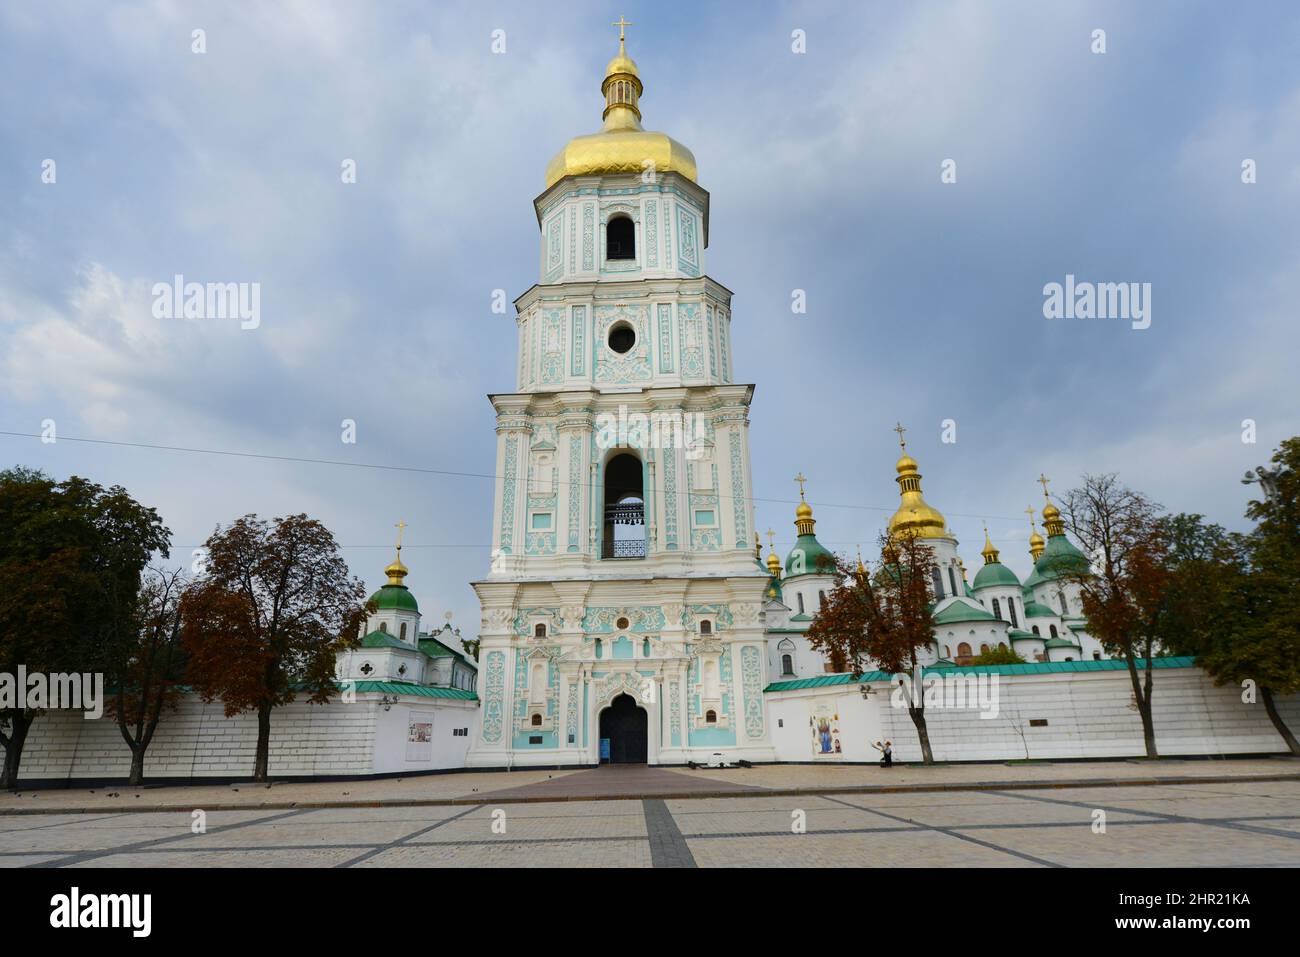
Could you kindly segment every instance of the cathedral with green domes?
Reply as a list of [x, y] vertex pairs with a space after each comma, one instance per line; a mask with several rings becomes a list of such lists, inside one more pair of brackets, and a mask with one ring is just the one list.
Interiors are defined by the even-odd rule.
[[[1031, 521], [1030, 554], [1035, 564], [1023, 583], [1002, 561], [986, 530], [981, 566], [969, 584], [956, 540], [941, 512], [924, 501], [918, 463], [907, 453], [900, 426], [901, 458], [895, 463], [901, 503], [889, 522], [890, 536], [913, 535], [933, 550], [934, 638], [920, 662], [924, 665], [966, 665], [982, 653], [995, 649], [1014, 651], [1027, 662], [1063, 662], [1105, 659], [1106, 654], [1099, 641], [1088, 634], [1075, 575], [1089, 566], [1086, 556], [1068, 539], [1059, 510], [1047, 495], [1047, 480], [1043, 478], [1045, 502], [1042, 514], [1047, 533], [1046, 542]], [[816, 540], [814, 514], [804, 495], [804, 477], [799, 475], [800, 499], [794, 520], [797, 538], [784, 563], [773, 549], [759, 565], [769, 575], [764, 597], [769, 672], [775, 680], [803, 679], [836, 672], [835, 664], [809, 646], [806, 635], [817, 611], [836, 582], [834, 556]]]

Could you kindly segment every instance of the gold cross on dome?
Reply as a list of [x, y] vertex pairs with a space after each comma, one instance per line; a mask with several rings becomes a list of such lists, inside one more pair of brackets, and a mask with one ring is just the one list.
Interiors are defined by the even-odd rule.
[[799, 484], [800, 488], [801, 501], [804, 501], [804, 484], [807, 480], [805, 476], [800, 472], [793, 478]]
[[402, 540], [404, 530], [407, 526], [404, 520], [400, 520], [395, 526], [398, 530], [397, 545], [397, 549], [400, 551]]
[[620, 30], [620, 45], [625, 41], [624, 31], [627, 26], [634, 25], [630, 22], [627, 22], [621, 14], [619, 21], [613, 23], [612, 26], [617, 26]]
[[769, 543], [769, 548], [774, 551], [774, 531], [769, 527], [766, 533]]
[[1045, 499], [1049, 499], [1048, 490], [1048, 485], [1050, 481], [1044, 474], [1041, 473], [1037, 481], [1043, 486]]
[[905, 449], [906, 448], [904, 434], [908, 430], [898, 422], [893, 430], [897, 432], [899, 436], [900, 448]]
[[1036, 510], [1031, 506], [1024, 511], [1029, 515], [1031, 522], [1031, 527], [1035, 526], [1034, 525], [1034, 517]]

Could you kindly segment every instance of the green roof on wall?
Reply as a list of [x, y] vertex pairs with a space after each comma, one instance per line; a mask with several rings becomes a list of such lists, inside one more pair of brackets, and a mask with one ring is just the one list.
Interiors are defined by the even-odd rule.
[[357, 681], [354, 689], [360, 693], [377, 693], [475, 701], [479, 700], [475, 692], [463, 689], [417, 685], [400, 682], [366, 681]]
[[[1127, 666], [1123, 659], [972, 666], [925, 667], [923, 674], [954, 672], [982, 674], [1014, 675], [1124, 670]], [[800, 690], [810, 688], [888, 681], [893, 677], [890, 672], [874, 671], [860, 674], [844, 673], [770, 683], [763, 691], [768, 692]], [[1152, 669], [1193, 667], [1196, 660], [1191, 656], [1156, 657], [1152, 663]], [[1145, 669], [1145, 659], [1136, 659], [1138, 670]]]

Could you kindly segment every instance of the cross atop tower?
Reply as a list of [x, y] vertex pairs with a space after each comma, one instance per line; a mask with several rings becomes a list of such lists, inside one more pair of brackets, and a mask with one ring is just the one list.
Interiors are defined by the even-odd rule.
[[396, 547], [399, 553], [402, 546], [402, 538], [404, 530], [407, 526], [404, 520], [400, 520], [395, 526], [398, 530], [397, 543]]
[[624, 31], [627, 26], [634, 25], [630, 22], [627, 22], [624, 17], [620, 14], [620, 20], [611, 25], [620, 28], [620, 36], [619, 38], [621, 46], [624, 42], [625, 38]]
[[906, 449], [904, 434], [907, 430], [900, 422], [896, 424], [893, 430], [897, 432], [899, 437], [900, 448], [904, 450]]
[[769, 541], [769, 548], [774, 551], [774, 538], [775, 534], [773, 530], [769, 527], [766, 533]]
[[1048, 493], [1048, 485], [1050, 481], [1044, 474], [1041, 473], [1037, 481], [1043, 486], [1045, 499], [1050, 500]]
[[800, 488], [801, 501], [805, 501], [804, 494], [804, 484], [807, 480], [805, 476], [800, 472], [792, 479], [799, 484]]
[[1029, 515], [1031, 522], [1031, 528], [1034, 527], [1034, 515], [1036, 514], [1036, 510], [1031, 506], [1024, 511]]

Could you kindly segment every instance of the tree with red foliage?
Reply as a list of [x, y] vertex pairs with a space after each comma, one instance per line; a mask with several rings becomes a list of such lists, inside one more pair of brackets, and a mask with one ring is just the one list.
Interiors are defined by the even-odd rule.
[[914, 535], [891, 538], [888, 534], [880, 536], [881, 558], [874, 571], [837, 560], [834, 570], [836, 583], [806, 634], [811, 647], [825, 654], [838, 667], [849, 667], [860, 675], [871, 663], [883, 671], [907, 676], [900, 686], [919, 739], [924, 763], [931, 765], [934, 761], [927, 730], [922, 689], [914, 679], [919, 667], [918, 651], [934, 645], [932, 608], [935, 598], [931, 590], [932, 570], [936, 568], [933, 550]]
[[302, 513], [268, 522], [252, 514], [242, 517], [223, 530], [220, 526], [206, 542], [208, 557], [205, 572], [185, 594], [181, 604], [182, 640], [189, 659], [187, 678], [206, 702], [220, 697], [227, 716], [254, 710], [259, 723], [253, 780], [268, 779], [271, 711], [304, 693], [312, 703], [325, 704], [337, 688], [334, 670], [337, 653], [353, 645], [366, 610], [363, 581], [352, 578], [329, 529]]
[[1062, 513], [1070, 529], [1092, 561], [1091, 567], [1071, 567], [1061, 577], [1077, 584], [1089, 630], [1110, 653], [1125, 660], [1135, 703], [1142, 722], [1147, 757], [1158, 758], [1152, 714], [1153, 660], [1159, 650], [1158, 636], [1166, 631], [1165, 618], [1170, 612], [1167, 596], [1173, 580], [1173, 569], [1168, 559], [1170, 542], [1158, 517], [1160, 507], [1141, 494], [1122, 485], [1114, 474], [1084, 475], [1082, 485], [1065, 493]]

